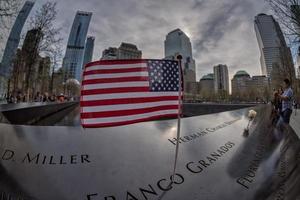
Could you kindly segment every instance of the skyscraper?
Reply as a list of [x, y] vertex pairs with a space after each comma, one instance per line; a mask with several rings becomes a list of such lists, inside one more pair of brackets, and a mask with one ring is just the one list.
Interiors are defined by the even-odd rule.
[[292, 60], [291, 50], [287, 47], [283, 34], [279, 25], [275, 20], [272, 15], [260, 14], [255, 17], [255, 30], [261, 55], [260, 60], [261, 64], [261, 68], [262, 74], [272, 79], [272, 71], [275, 65], [280, 69], [288, 64], [282, 64], [284, 61], [285, 63], [290, 62], [289, 66], [290, 70], [294, 71], [294, 67], [292, 65], [293, 61]]
[[114, 60], [118, 59], [118, 48], [114, 47], [110, 47], [107, 49], [103, 50], [101, 60]]
[[255, 93], [252, 93], [253, 97], [251, 98], [254, 100], [253, 98], [254, 96], [255, 98], [255, 100], [261, 100], [267, 101], [268, 99], [269, 94], [270, 90], [269, 83], [269, 78], [263, 75], [259, 75], [261, 76], [253, 76], [249, 82], [247, 83], [248, 87]]
[[251, 84], [250, 82], [251, 87], [255, 88], [257, 90], [261, 91], [262, 94], [264, 91], [265, 90], [269, 90], [269, 81], [267, 77], [263, 75], [259, 75], [261, 76], [253, 76], [251, 79]]
[[87, 34], [90, 22], [92, 15], [93, 14], [89, 12], [77, 11], [71, 30], [69, 37], [66, 51], [65, 56], [63, 60], [63, 64], [64, 76], [65, 81], [70, 78], [74, 78], [78, 80], [79, 81], [81, 81], [81, 76], [84, 57], [84, 53]]
[[36, 83], [38, 74], [38, 68], [39, 62], [41, 58], [38, 53], [37, 47], [40, 42], [42, 36], [42, 32], [38, 29], [30, 29], [26, 34], [25, 40], [24, 40], [21, 51], [18, 52], [15, 59], [11, 76], [11, 83], [13, 86], [13, 92], [20, 91], [32, 94], [36, 88]]
[[265, 98], [268, 98], [270, 89], [269, 88], [269, 79], [265, 76], [256, 76], [250, 77], [250, 75], [245, 71], [241, 70], [236, 73], [231, 81], [232, 81], [232, 95], [233, 99], [238, 100], [249, 101], [268, 100]]
[[95, 37], [93, 37], [89, 36], [87, 39], [85, 47], [84, 56], [83, 68], [87, 63], [88, 63], [92, 61], [93, 57], [94, 45]]
[[229, 94], [229, 80], [228, 69], [227, 65], [224, 65], [220, 64], [216, 66], [214, 66], [214, 85], [215, 93], [221, 93], [227, 95]]
[[4, 77], [8, 78], [12, 69], [11, 70], [13, 60], [20, 41], [20, 36], [24, 25], [28, 16], [34, 5], [34, 1], [26, 1], [19, 13], [11, 30], [7, 41], [2, 60], [0, 67], [0, 75], [4, 76]]
[[248, 84], [251, 79], [250, 75], [245, 71], [243, 70], [241, 70], [236, 73], [231, 81], [232, 91], [232, 96], [235, 97], [243, 98], [243, 96], [247, 95], [247, 94], [249, 91], [249, 84]]
[[107, 60], [124, 59], [141, 59], [142, 57], [142, 51], [138, 49], [136, 45], [135, 44], [127, 43], [122, 42], [120, 46], [118, 48], [112, 47], [110, 47], [102, 52], [102, 55], [101, 60]]
[[142, 51], [139, 50], [136, 45], [129, 43], [125, 43], [123, 41], [118, 49], [118, 59], [141, 59], [142, 57]]
[[211, 98], [213, 96], [214, 92], [214, 74], [210, 73], [211, 74], [208, 74], [202, 77], [199, 82], [200, 86], [200, 95], [201, 97], [206, 99], [207, 98]]
[[182, 66], [184, 74], [184, 78], [186, 82], [194, 82], [196, 81], [195, 62], [192, 55], [192, 48], [191, 43], [189, 38], [184, 32], [179, 29], [175, 29], [167, 34], [164, 44], [165, 50], [165, 58], [168, 59], [176, 59], [177, 55], [179, 55], [179, 54], [183, 57], [182, 61], [183, 66]]

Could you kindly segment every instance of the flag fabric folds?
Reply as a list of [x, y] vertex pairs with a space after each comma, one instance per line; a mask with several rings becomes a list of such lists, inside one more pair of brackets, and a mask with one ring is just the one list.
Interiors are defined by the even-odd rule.
[[106, 127], [130, 124], [140, 122], [162, 118], [177, 117], [179, 110], [179, 82], [179, 66], [177, 61], [167, 60], [156, 60], [140, 59], [138, 60], [106, 60], [93, 62], [86, 65], [83, 74], [80, 105], [81, 107], [81, 123], [83, 127], [88, 128]]

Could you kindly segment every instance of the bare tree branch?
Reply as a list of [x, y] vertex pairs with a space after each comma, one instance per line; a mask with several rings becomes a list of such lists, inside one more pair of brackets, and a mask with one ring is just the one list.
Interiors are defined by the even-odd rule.
[[0, 0], [0, 19], [4, 17], [15, 16], [13, 15], [17, 14], [18, 8], [20, 4], [20, 0]]
[[12, 19], [17, 15], [18, 11], [19, 8], [21, 4], [21, 0], [0, 0], [0, 28], [1, 30], [0, 35], [0, 39], [5, 38], [5, 32], [9, 30]]
[[39, 45], [39, 52], [43, 54], [47, 54], [48, 55], [52, 53], [55, 53], [57, 45], [61, 43], [62, 39], [59, 35], [61, 30], [61, 28], [57, 28], [54, 26], [54, 22], [56, 19], [57, 11], [56, 7], [57, 3], [55, 2], [45, 2], [40, 9], [36, 11], [35, 15], [30, 19], [30, 28], [33, 29], [37, 29], [41, 31], [42, 35], [41, 41]]
[[300, 0], [265, 0], [270, 6], [273, 11], [277, 21], [279, 22], [283, 29], [283, 31], [288, 38], [296, 38], [290, 41], [294, 43], [299, 43], [300, 41]]
[[[39, 9], [38, 9], [30, 20], [29, 26], [30, 30], [36, 31], [37, 34], [32, 43], [35, 49], [35, 56], [31, 56], [28, 61], [28, 67], [27, 65], [28, 70], [26, 73], [26, 83], [25, 87], [28, 95], [29, 95], [29, 88], [33, 88], [31, 96], [35, 95], [34, 94], [34, 87], [30, 87], [34, 85], [34, 81], [31, 77], [33, 73], [30, 72], [34, 69], [34, 65], [38, 60], [39, 55], [42, 56], [46, 56], [50, 58], [52, 69], [52, 75], [54, 72], [56, 67], [59, 60], [61, 56], [62, 52], [60, 47], [62, 39], [60, 36], [60, 28], [57, 28], [53, 25], [56, 19], [57, 11], [56, 6], [56, 2], [47, 2]], [[53, 83], [53, 74], [51, 80]], [[52, 90], [52, 85], [50, 89]]]

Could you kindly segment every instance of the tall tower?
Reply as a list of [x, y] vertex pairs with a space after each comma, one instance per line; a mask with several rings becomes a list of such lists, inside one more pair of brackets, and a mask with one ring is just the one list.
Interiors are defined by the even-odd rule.
[[272, 71], [275, 67], [273, 66], [282, 67], [283, 58], [285, 63], [289, 62], [291, 66], [290, 65], [290, 70], [294, 71], [294, 67], [292, 65], [293, 61], [290, 49], [287, 46], [283, 34], [279, 25], [275, 20], [272, 15], [260, 14], [255, 17], [254, 25], [256, 34], [261, 55], [260, 60], [261, 64], [261, 68], [262, 74], [272, 79]]
[[85, 46], [84, 58], [83, 67], [84, 69], [84, 66], [88, 63], [92, 61], [93, 57], [94, 45], [95, 37], [93, 37], [89, 36], [87, 39]]
[[229, 93], [229, 80], [228, 69], [227, 65], [226, 65], [218, 64], [220, 65], [214, 66], [214, 85], [215, 93], [222, 93], [228, 95]]
[[26, 1], [23, 7], [20, 11], [10, 32], [6, 45], [3, 55], [2, 61], [0, 67], [0, 75], [4, 76], [4, 77], [8, 78], [12, 70], [12, 62], [14, 58], [17, 49], [20, 41], [20, 36], [24, 25], [28, 16], [34, 5], [34, 1]]
[[74, 78], [78, 80], [79, 81], [81, 81], [81, 75], [83, 63], [84, 56], [84, 52], [86, 40], [88, 29], [92, 15], [92, 13], [88, 12], [77, 11], [71, 30], [69, 37], [66, 51], [65, 56], [63, 60], [63, 65], [64, 75], [65, 81], [70, 78]]
[[183, 58], [182, 61], [182, 65], [184, 74], [184, 78], [186, 82], [195, 82], [196, 80], [195, 65], [195, 60], [193, 59], [192, 52], [192, 48], [191, 43], [189, 38], [184, 32], [179, 29], [175, 29], [167, 34], [166, 38], [164, 42], [165, 52], [165, 58], [168, 59], [176, 59], [176, 56], [180, 54]]

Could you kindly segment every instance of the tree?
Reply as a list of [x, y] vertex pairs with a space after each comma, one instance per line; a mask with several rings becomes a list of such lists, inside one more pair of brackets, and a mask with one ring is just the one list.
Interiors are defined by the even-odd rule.
[[66, 84], [67, 94], [68, 97], [76, 97], [80, 96], [80, 83], [75, 79], [68, 79], [65, 84]]
[[3, 30], [7, 29], [8, 31], [9, 27], [8, 25], [11, 23], [11, 19], [17, 14], [19, 6], [20, 6], [21, 1], [19, 0], [0, 0], [0, 28], [1, 30], [0, 35], [0, 39], [2, 39], [3, 35]]
[[293, 61], [291, 53], [289, 48], [281, 47], [279, 51], [279, 58], [278, 62], [273, 63], [272, 67], [271, 78], [271, 88], [279, 89], [282, 84], [284, 79], [287, 78], [289, 79], [293, 88], [296, 88], [296, 75]]
[[[276, 16], [277, 20], [281, 25], [285, 34], [290, 41], [295, 44], [296, 43], [300, 43], [300, 0], [266, 0], [264, 1], [268, 2], [274, 12], [275, 16]], [[281, 58], [280, 69], [278, 73], [280, 74], [282, 73], [292, 81], [292, 85], [294, 88], [294, 92], [298, 95], [299, 95], [300, 89], [299, 81], [294, 78], [295, 76], [295, 72], [293, 67], [291, 68], [289, 67], [291, 59], [289, 58], [290, 56], [290, 52], [287, 52], [288, 50], [283, 49], [281, 53], [282, 54]]]
[[57, 49], [57, 45], [63, 40], [60, 36], [60, 32], [61, 28], [56, 28], [54, 25], [54, 21], [56, 20], [57, 12], [56, 5], [58, 4], [55, 2], [45, 2], [47, 3], [43, 4], [41, 8], [35, 12], [34, 16], [30, 18], [30, 29], [36, 29], [40, 30], [42, 34], [41, 38], [41, 42], [39, 44], [38, 50], [40, 53], [49, 54], [55, 53]]
[[[54, 78], [56, 69], [60, 68], [59, 67], [60, 62], [61, 64], [62, 54], [62, 49], [60, 45], [57, 45], [56, 50], [57, 51], [52, 52], [51, 55], [52, 55], [51, 58], [51, 63], [52, 67], [51, 74], [51, 79], [49, 87], [49, 92], [52, 93], [53, 93], [54, 85]], [[61, 83], [63, 82], [62, 80]]]
[[277, 20], [281, 25], [286, 35], [290, 38], [294, 38], [294, 42], [300, 42], [300, 0], [266, 0], [264, 1], [268, 2], [272, 9], [277, 19]]
[[268, 87], [264, 87], [263, 91], [262, 98], [264, 101], [269, 102], [271, 94], [271, 92]]
[[5, 22], [5, 18], [12, 17], [16, 15], [21, 2], [19, 1], [21, 0], [0, 0], [0, 22]]
[[0, 15], [1, 19], [3, 17], [12, 16], [16, 14], [18, 6], [20, 2], [21, 1], [13, 0], [0, 0]]
[[40, 42], [42, 32], [38, 29], [32, 29], [27, 32], [26, 37], [23, 44], [21, 52], [21, 66], [13, 66], [16, 67], [20, 67], [24, 66], [25, 76], [25, 82], [23, 86], [22, 87], [24, 91], [22, 92], [26, 92], [27, 96], [27, 100], [29, 100], [31, 96], [32, 98], [35, 90], [34, 83], [36, 79], [36, 71], [38, 60], [40, 57], [38, 53], [38, 46]]
[[62, 52], [59, 47], [62, 40], [63, 39], [59, 37], [61, 29], [54, 26], [54, 22], [56, 19], [57, 11], [56, 6], [56, 2], [47, 2], [39, 9], [38, 9], [30, 20], [30, 31], [36, 30], [38, 33], [32, 42], [33, 47], [33, 54], [27, 58], [27, 67], [28, 69], [25, 76], [26, 76], [25, 89], [27, 91], [28, 101], [30, 95], [32, 98], [34, 94], [29, 95], [29, 88], [33, 88], [33, 80], [32, 82], [33, 76], [34, 66], [37, 62], [39, 56], [46, 56], [50, 58], [52, 63], [57, 63], [58, 54]]
[[291, 85], [294, 86], [295, 86], [296, 73], [292, 56], [290, 49], [291, 48], [280, 48], [280, 70], [281, 68], [280, 74], [286, 78], [287, 78], [291, 81]]

